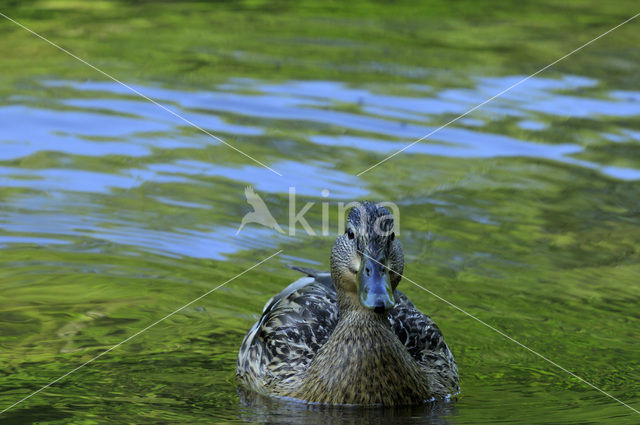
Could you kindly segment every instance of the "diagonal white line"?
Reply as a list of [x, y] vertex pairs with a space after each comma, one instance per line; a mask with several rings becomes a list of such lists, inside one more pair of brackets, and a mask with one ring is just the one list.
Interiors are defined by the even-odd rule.
[[582, 45], [551, 63], [542, 68], [530, 75], [522, 79], [486, 100], [478, 104], [457, 117], [444, 124], [413, 142], [395, 152], [373, 165], [357, 174], [358, 177], [381, 164], [387, 161], [418, 143], [422, 141], [443, 129], [481, 107], [506, 93], [544, 71], [577, 52], [636, 18], [636, 17], [640, 16], [640, 12], [612, 28], [601, 34], [595, 38]]
[[46, 42], [63, 52], [79, 61], [103, 75], [126, 88], [135, 94], [143, 98], [186, 123], [211, 137], [237, 152], [250, 159], [256, 163], [266, 168], [276, 174], [282, 177], [280, 173], [225, 141], [219, 137], [204, 129], [188, 119], [168, 108], [125, 83], [93, 65], [64, 48], [41, 35], [1, 12], [0, 13], [1, 16]]
[[640, 411], [601, 389], [560, 365], [511, 337], [493, 326], [478, 318], [470, 313], [422, 286], [409, 278], [401, 274], [396, 272], [387, 266], [379, 262], [363, 252], [358, 252], [393, 273], [402, 277], [433, 296], [478, 322], [499, 334], [509, 340], [549, 363], [596, 390], [626, 407], [630, 409], [636, 413], [640, 414]]
[[280, 250], [257, 263], [240, 273], [219, 285], [167, 315], [115, 345], [61, 376], [32, 393], [0, 411], [0, 415], [49, 387], [87, 365], [132, 339], [155, 326], [170, 317], [203, 298], [232, 281], [248, 272], [264, 263], [282, 252], [284, 250]]

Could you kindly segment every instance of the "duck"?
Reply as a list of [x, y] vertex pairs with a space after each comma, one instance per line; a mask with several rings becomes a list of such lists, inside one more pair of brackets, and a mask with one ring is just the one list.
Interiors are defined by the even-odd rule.
[[395, 235], [393, 217], [386, 206], [369, 201], [356, 202], [348, 212], [344, 234], [338, 236], [331, 251], [329, 272], [296, 266], [289, 267], [305, 274], [267, 302], [259, 319], [244, 337], [238, 354], [236, 376], [238, 383], [245, 389], [267, 396], [328, 405], [397, 406], [414, 405], [452, 397], [460, 392], [458, 369], [454, 358], [439, 328], [431, 318], [418, 310], [406, 295], [397, 289], [404, 271], [404, 257], [402, 245]]

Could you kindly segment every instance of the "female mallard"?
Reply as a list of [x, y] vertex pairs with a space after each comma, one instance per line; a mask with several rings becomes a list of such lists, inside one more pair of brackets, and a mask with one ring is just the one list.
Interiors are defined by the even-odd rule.
[[361, 202], [349, 211], [345, 233], [337, 238], [331, 253], [331, 273], [294, 267], [309, 275], [291, 284], [266, 304], [262, 316], [245, 337], [238, 356], [237, 376], [240, 383], [260, 393], [328, 404], [393, 405], [415, 404], [459, 392], [457, 366], [440, 330], [430, 318], [419, 311], [404, 294], [396, 290], [404, 267], [402, 246], [393, 234], [393, 218], [386, 208], [370, 202]]

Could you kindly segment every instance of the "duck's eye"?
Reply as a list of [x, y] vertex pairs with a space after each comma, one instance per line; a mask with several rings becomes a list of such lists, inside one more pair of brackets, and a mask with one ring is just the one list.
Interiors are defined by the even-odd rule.
[[352, 228], [348, 228], [346, 232], [349, 239], [352, 240], [354, 239], [355, 235]]

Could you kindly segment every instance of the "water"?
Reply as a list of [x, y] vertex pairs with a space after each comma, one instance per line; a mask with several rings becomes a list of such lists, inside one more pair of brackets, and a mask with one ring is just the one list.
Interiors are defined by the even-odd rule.
[[[295, 10], [280, 6], [44, 2], [1, 9], [283, 175], [279, 176], [6, 21], [0, 24], [3, 67], [0, 88], [0, 408], [7, 407], [281, 249], [282, 253], [2, 414], [3, 423], [542, 423], [638, 423], [638, 415], [405, 280], [401, 288], [439, 324], [458, 362], [463, 390], [457, 400], [404, 409], [327, 408], [261, 399], [239, 392], [234, 381], [236, 355], [240, 342], [270, 296], [299, 276], [284, 265], [288, 263], [324, 268], [338, 226], [338, 203], [363, 198], [392, 201], [400, 205], [400, 237], [406, 253], [406, 276], [633, 407], [640, 408], [638, 283], [640, 228], [640, 95], [637, 84], [637, 23], [631, 23], [385, 163], [357, 177], [360, 172], [635, 13], [628, 4], [579, 6], [531, 6], [524, 17], [517, 2], [490, 12], [472, 4], [457, 10], [446, 2], [415, 11], [414, 7], [355, 4], [342, 11], [305, 3]], [[243, 192], [250, 185], [261, 195], [286, 234], [251, 224], [236, 235], [242, 216], [251, 210]], [[306, 202], [315, 202], [305, 217], [318, 234], [323, 226], [322, 202], [327, 202], [331, 235], [288, 234], [289, 187], [295, 187], [298, 212]]]

